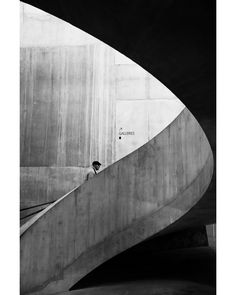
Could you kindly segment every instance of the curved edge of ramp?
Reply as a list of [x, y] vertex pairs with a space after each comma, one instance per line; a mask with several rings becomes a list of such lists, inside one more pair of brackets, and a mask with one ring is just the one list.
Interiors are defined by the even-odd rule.
[[121, 252], [150, 237], [179, 219], [199, 201], [210, 183], [213, 171], [213, 155], [207, 139], [199, 124], [188, 110], [184, 109], [181, 113], [168, 127], [155, 137], [137, 150], [105, 169], [95, 177], [69, 193], [45, 210], [31, 221], [27, 222], [22, 230], [21, 239], [21, 294], [50, 294], [68, 290], [76, 282], [102, 263]]

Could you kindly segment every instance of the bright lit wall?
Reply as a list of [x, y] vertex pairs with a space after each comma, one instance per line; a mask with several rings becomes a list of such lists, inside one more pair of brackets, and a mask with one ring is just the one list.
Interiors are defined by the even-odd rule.
[[59, 19], [31, 6], [21, 3], [21, 154], [21, 206], [26, 206], [56, 199], [83, 182], [87, 169], [93, 160], [98, 160], [102, 163], [104, 168], [141, 146], [162, 130], [175, 119], [185, 106], [164, 85], [126, 57], [111, 48], [95, 38]]

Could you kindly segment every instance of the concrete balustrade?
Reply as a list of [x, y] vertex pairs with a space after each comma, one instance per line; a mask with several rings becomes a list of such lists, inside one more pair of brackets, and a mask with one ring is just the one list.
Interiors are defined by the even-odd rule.
[[213, 155], [207, 139], [199, 124], [188, 110], [184, 109], [181, 113], [166, 129], [140, 148], [105, 169], [95, 177], [77, 188], [37, 215], [21, 227], [21, 294], [50, 294], [68, 290], [76, 282], [96, 267], [113, 256], [152, 236], [184, 216], [201, 198], [209, 185], [213, 171]]

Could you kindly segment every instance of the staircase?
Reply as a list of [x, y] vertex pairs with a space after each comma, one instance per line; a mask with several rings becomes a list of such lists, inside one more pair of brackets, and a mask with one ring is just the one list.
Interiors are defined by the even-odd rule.
[[[186, 213], [200, 201], [210, 183], [213, 172], [213, 155], [207, 139], [199, 124], [186, 107], [180, 114], [166, 129], [140, 148], [108, 167], [92, 179], [73, 190], [37, 214], [21, 226], [21, 294], [51, 294], [68, 291], [75, 283], [95, 268], [116, 255], [164, 230], [177, 222], [185, 219]], [[193, 223], [198, 223], [199, 216], [195, 215], [191, 219]]]

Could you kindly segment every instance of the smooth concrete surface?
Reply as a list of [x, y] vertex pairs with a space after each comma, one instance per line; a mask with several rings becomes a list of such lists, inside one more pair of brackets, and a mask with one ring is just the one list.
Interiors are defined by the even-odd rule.
[[89, 44], [95, 44], [98, 40], [90, 35], [77, 29], [76, 27], [69, 24], [65, 25], [65, 22], [58, 18], [32, 6], [21, 2], [20, 7], [20, 36], [21, 34], [20, 43], [20, 47], [37, 47], [66, 46], [75, 46]]
[[83, 183], [87, 172], [87, 168], [75, 167], [21, 167], [20, 174], [21, 172], [21, 193], [22, 197], [20, 200], [20, 204], [21, 208], [25, 208], [39, 204], [56, 200], [61, 197], [69, 191], [74, 188], [78, 186], [78, 184]]
[[[216, 2], [211, 0], [200, 0], [191, 2], [187, 0], [151, 1], [142, 0], [136, 1], [112, 1], [102, 0], [98, 2], [69, 0], [51, 0], [50, 2], [38, 0], [25, 0], [25, 2], [35, 6], [89, 33], [133, 60], [159, 80], [179, 98], [192, 113], [201, 125], [209, 141], [215, 158], [216, 140], [216, 12]], [[193, 216], [201, 214], [203, 224], [216, 223], [216, 210], [215, 171], [207, 193], [207, 197], [194, 208]]]
[[141, 100], [122, 100], [116, 101], [116, 130], [118, 139], [116, 142], [116, 159], [118, 160], [132, 152], [147, 142], [167, 127], [174, 118], [178, 116], [180, 112], [184, 109], [184, 105], [177, 99], [153, 99]]
[[21, 48], [21, 161], [21, 167], [74, 167], [78, 166], [85, 167], [90, 165], [93, 159], [98, 159], [105, 165], [112, 163], [114, 159], [113, 151], [115, 146], [114, 120], [115, 102], [111, 69], [112, 57], [107, 46], [88, 45], [90, 46], [43, 48]]
[[[186, 108], [166, 129], [142, 147], [105, 169], [94, 178], [59, 200], [21, 227], [21, 294], [48, 294], [70, 289], [69, 288], [76, 282], [96, 267], [117, 254], [154, 235], [179, 219], [187, 212], [200, 200], [210, 183], [213, 170], [213, 159], [211, 150], [205, 135], [197, 122]], [[195, 216], [197, 223], [199, 217]]]
[[87, 46], [69, 47], [59, 47], [51, 48], [29, 47], [21, 49], [21, 187], [21, 206], [30, 206], [59, 198], [72, 189], [84, 182], [84, 177], [93, 160], [98, 160], [106, 167], [115, 161], [115, 97], [113, 92], [114, 86], [112, 81], [111, 64], [113, 59], [107, 46], [91, 44]]
[[[187, 0], [155, 1], [149, 1], [147, 6], [146, 0], [132, 1], [112, 1], [102, 0], [96, 3], [89, 1], [63, 0], [59, 2], [55, 0], [49, 2], [37, 0], [26, 0], [25, 2], [41, 9], [81, 29], [111, 46], [140, 65], [160, 81], [178, 97], [186, 105], [199, 121], [203, 119], [213, 119], [215, 115], [215, 67], [216, 29], [215, 25], [216, 11], [215, 1], [209, 0], [201, 0], [191, 3]], [[205, 133], [209, 133], [206, 127]]]
[[117, 86], [116, 93], [117, 99], [122, 100], [130, 100], [134, 99], [136, 100], [149, 98], [150, 99], [166, 99], [170, 100], [172, 99], [176, 99], [176, 96], [166, 87], [159, 81], [154, 77], [147, 72], [147, 71], [140, 67], [137, 68], [137, 64], [133, 63], [132, 64], [126, 63], [119, 64], [117, 60], [116, 65], [118, 65], [116, 72]]
[[[21, 156], [21, 207], [31, 206], [53, 200], [58, 199], [70, 190], [84, 182], [84, 175], [93, 160], [98, 160], [102, 163], [104, 168], [138, 148], [165, 128], [180, 112], [185, 107], [168, 88], [146, 71], [126, 57], [97, 39], [61, 20], [29, 5], [21, 3], [21, 10]], [[135, 132], [132, 136], [119, 136], [119, 129]]]

